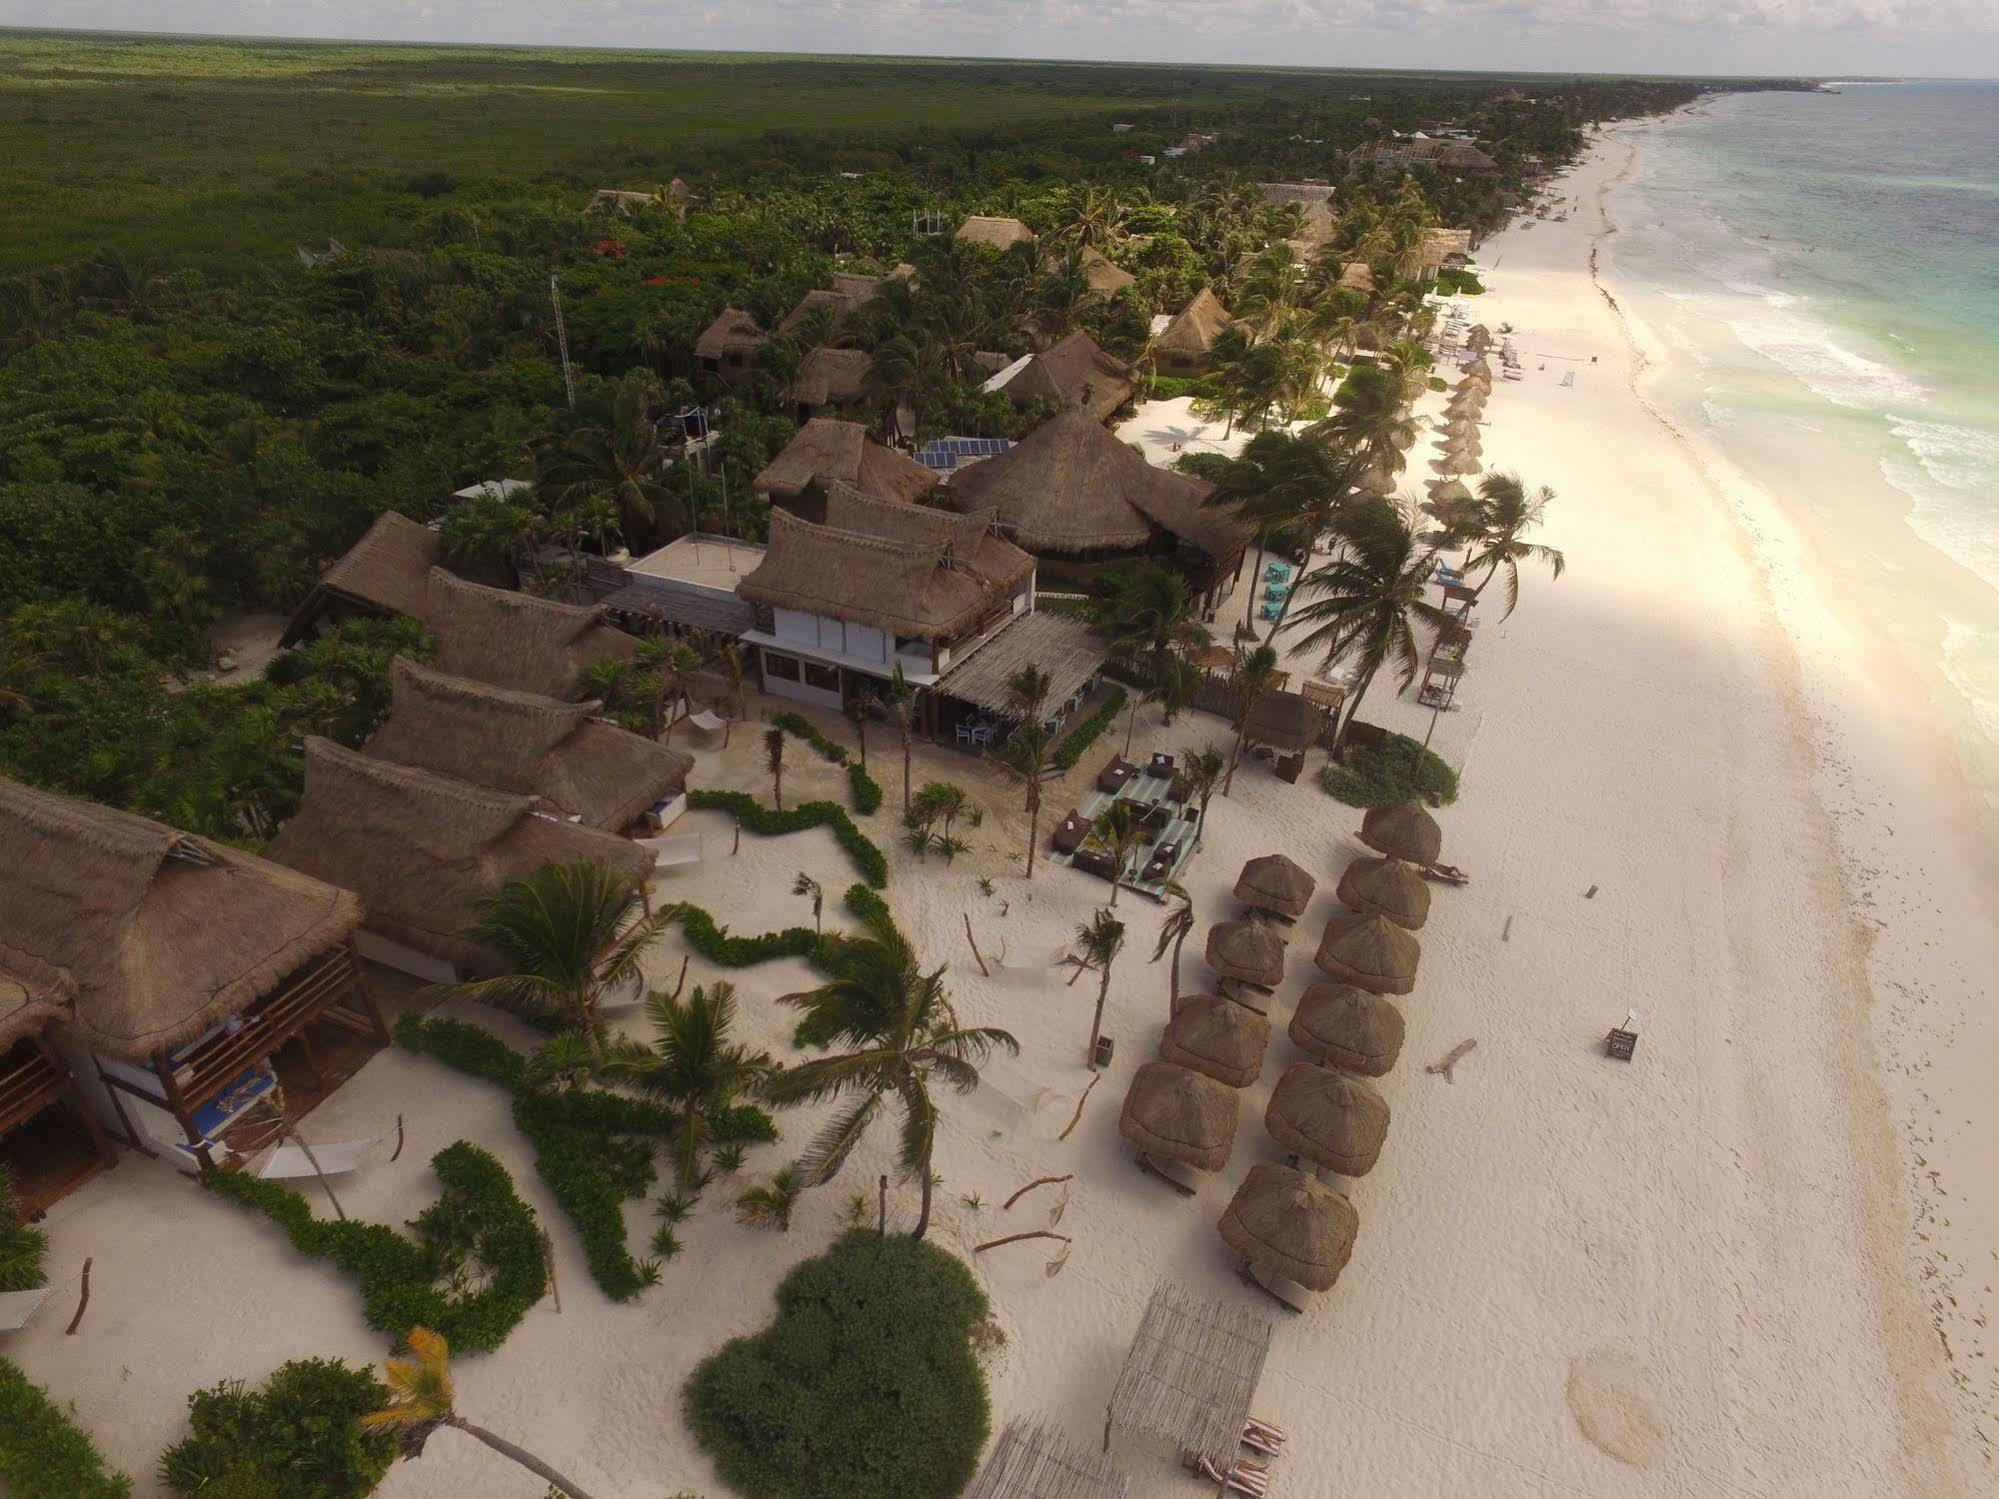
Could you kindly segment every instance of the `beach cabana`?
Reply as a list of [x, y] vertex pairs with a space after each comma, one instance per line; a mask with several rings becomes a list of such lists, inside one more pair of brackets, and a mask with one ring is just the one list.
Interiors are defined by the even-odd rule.
[[1314, 959], [1320, 969], [1334, 979], [1378, 993], [1406, 994], [1412, 991], [1421, 950], [1416, 938], [1383, 916], [1367, 914], [1341, 914], [1329, 919]]
[[1246, 862], [1234, 888], [1234, 896], [1247, 906], [1293, 920], [1302, 915], [1316, 886], [1314, 877], [1294, 861], [1280, 853], [1251, 859]]
[[1265, 1111], [1266, 1132], [1283, 1148], [1316, 1165], [1350, 1178], [1365, 1175], [1376, 1164], [1389, 1124], [1390, 1108], [1380, 1093], [1364, 1080], [1340, 1070], [1301, 1062], [1289, 1067], [1276, 1085]]
[[1206, 957], [1209, 964], [1222, 978], [1269, 990], [1282, 981], [1284, 969], [1284, 938], [1260, 920], [1219, 922], [1211, 928], [1206, 945]]
[[1204, 287], [1167, 324], [1152, 342], [1152, 353], [1157, 367], [1163, 372], [1181, 375], [1196, 375], [1205, 367], [1208, 353], [1215, 338], [1235, 320], [1210, 288]]
[[1435, 820], [1419, 802], [1411, 800], [1371, 808], [1364, 814], [1359, 835], [1361, 842], [1380, 853], [1421, 866], [1434, 863], [1441, 853], [1441, 831]]
[[1305, 1172], [1273, 1163], [1260, 1163], [1252, 1167], [1221, 1218], [1219, 1228], [1223, 1240], [1247, 1264], [1259, 1282], [1288, 1304], [1294, 1303], [1282, 1281], [1319, 1293], [1331, 1289], [1350, 1258], [1358, 1227], [1358, 1214], [1346, 1197]]
[[614, 832], [626, 829], [650, 809], [683, 792], [693, 757], [601, 720], [599, 701], [569, 702], [456, 677], [398, 658], [392, 666], [392, 712], [365, 748], [375, 758], [450, 775], [478, 786], [535, 796], [559, 815]]
[[441, 534], [392, 510], [381, 515], [346, 553], [328, 567], [290, 619], [280, 643], [287, 648], [312, 635], [323, 622], [330, 625], [354, 616], [422, 618], [424, 612], [429, 571], [444, 560]]
[[1019, 219], [1011, 217], [974, 215], [966, 217], [953, 236], [958, 240], [1004, 250], [1017, 244], [1033, 242], [1036, 237], [1031, 229]]
[[877, 376], [873, 357], [864, 350], [821, 346], [804, 358], [786, 396], [803, 421], [830, 407], [850, 408], [872, 402], [881, 396], [883, 388]]
[[1143, 1064], [1133, 1076], [1119, 1120], [1119, 1131], [1148, 1164], [1170, 1163], [1165, 1173], [1171, 1181], [1171, 1162], [1212, 1173], [1226, 1164], [1233, 1149], [1239, 1121], [1239, 1098], [1234, 1088], [1188, 1067], [1157, 1060]]
[[270, 844], [270, 857], [281, 865], [358, 891], [366, 922], [358, 944], [365, 957], [439, 983], [505, 972], [505, 960], [462, 935], [475, 919], [477, 902], [509, 881], [527, 878], [545, 863], [597, 862], [608, 866], [627, 889], [642, 892], [654, 861], [652, 850], [607, 832], [543, 815], [538, 797], [476, 785], [453, 776], [374, 758], [315, 737], [305, 741], [304, 791], [298, 811]]
[[1268, 1320], [1241, 1306], [1205, 1300], [1169, 1283], [1160, 1284], [1150, 1298], [1108, 1401], [1104, 1437], [1106, 1451], [1114, 1428], [1145, 1433], [1173, 1442], [1179, 1452], [1195, 1452], [1226, 1468], [1235, 1461], [1268, 1354], [1272, 1328]]
[[1427, 918], [1432, 897], [1427, 884], [1415, 867], [1399, 859], [1385, 858], [1357, 858], [1349, 864], [1337, 887], [1338, 898], [1350, 908], [1361, 913], [1380, 915], [1410, 931], [1420, 930]]
[[1084, 1450], [1051, 1425], [1016, 1418], [1003, 1429], [985, 1464], [964, 1499], [1129, 1499], [1129, 1480], [1106, 1456]]
[[1474, 324], [1466, 336], [1466, 347], [1475, 354], [1482, 354], [1493, 345], [1493, 337], [1489, 329], [1481, 324]]
[[698, 337], [693, 350], [699, 369], [728, 386], [733, 386], [747, 374], [756, 349], [765, 341], [765, 334], [752, 314], [735, 308], [724, 308]]
[[1461, 416], [1447, 422], [1438, 430], [1446, 440], [1473, 439], [1477, 437], [1480, 429], [1477, 423], [1469, 417]]
[[754, 490], [775, 505], [821, 525], [826, 519], [826, 497], [835, 482], [845, 483], [875, 497], [900, 502], [916, 502], [936, 486], [937, 476], [904, 453], [881, 442], [859, 423], [816, 417], [805, 422], [786, 445], [752, 481]]
[[1038, 396], [1063, 411], [1080, 410], [1099, 423], [1113, 414], [1131, 395], [1134, 388], [1131, 369], [1103, 350], [1087, 332], [1079, 329], [1033, 357], [1000, 388], [1016, 405], [1025, 406]]
[[1162, 1036], [1159, 1055], [1167, 1062], [1191, 1069], [1231, 1088], [1247, 1088], [1260, 1078], [1271, 1025], [1266, 1017], [1224, 996], [1196, 995], [1176, 998], [1173, 1014]]
[[363, 912], [354, 894], [275, 863], [125, 812], [0, 781], [0, 964], [43, 997], [66, 991], [70, 1006], [44, 1034], [55, 1043], [103, 1121], [147, 1154], [166, 1154], [184, 1171], [212, 1165], [233, 1122], [279, 1087], [270, 1059], [311, 1026], [323, 1024], [386, 1045], [388, 1034], [361, 981], [351, 940]]
[[569, 604], [518, 591], [494, 588], [464, 580], [438, 567], [428, 575], [424, 621], [438, 642], [432, 665], [439, 671], [509, 689], [565, 699], [575, 696], [582, 671], [602, 659], [630, 661], [640, 645], [637, 638], [611, 624], [603, 607]]
[[1245, 744], [1269, 746], [1278, 753], [1277, 773], [1284, 780], [1295, 783], [1303, 768], [1305, 751], [1319, 740], [1327, 725], [1327, 711], [1301, 694], [1272, 687], [1261, 693], [1252, 705], [1246, 722]]
[[1352, 985], [1313, 983], [1301, 995], [1287, 1031], [1292, 1041], [1310, 1055], [1333, 1066], [1372, 1077], [1386, 1076], [1398, 1059], [1405, 1035], [1405, 1019], [1393, 1001]]

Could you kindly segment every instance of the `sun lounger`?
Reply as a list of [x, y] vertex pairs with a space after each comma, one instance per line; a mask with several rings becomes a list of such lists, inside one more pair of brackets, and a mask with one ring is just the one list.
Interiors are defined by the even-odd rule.
[[1145, 867], [1143, 878], [1148, 882], [1163, 880], [1171, 874], [1180, 852], [1179, 843], [1164, 843], [1157, 849]]
[[1248, 1496], [1252, 1499], [1265, 1499], [1269, 1492], [1269, 1474], [1263, 1469], [1239, 1462], [1234, 1464], [1225, 1472], [1206, 1456], [1201, 1456], [1198, 1462], [1197, 1473], [1203, 1478], [1222, 1485], [1228, 1491]]
[[1108, 851], [1094, 848], [1078, 849], [1071, 866], [1106, 880], [1114, 880], [1118, 871], [1112, 855]]
[[1096, 784], [1099, 791], [1116, 794], [1136, 772], [1136, 767], [1121, 757], [1114, 756], [1099, 773]]
[[1456, 886], [1464, 886], [1470, 883], [1469, 876], [1455, 866], [1435, 864], [1421, 866], [1420, 873], [1427, 878]]
[[701, 856], [701, 836], [699, 831], [633, 840], [654, 853], [654, 868], [673, 867], [700, 862]]
[[1303, 1313], [1310, 1309], [1315, 1295], [1302, 1285], [1256, 1266], [1245, 1266], [1246, 1276], [1292, 1312]]
[[1141, 1150], [1137, 1155], [1137, 1162], [1141, 1169], [1160, 1178], [1182, 1195], [1190, 1197], [1198, 1193], [1200, 1182], [1190, 1168], [1180, 1163], [1158, 1159]]
[[[270, 1180], [287, 1180], [310, 1177], [322, 1174], [330, 1176], [350, 1173], [361, 1167], [369, 1150], [379, 1142], [374, 1139], [313, 1143], [311, 1158], [300, 1145], [285, 1143], [271, 1151], [256, 1172], [259, 1177]], [[318, 1160], [317, 1170], [313, 1164], [313, 1158]]]
[[38, 1289], [0, 1294], [0, 1333], [13, 1332], [23, 1329], [51, 1292], [49, 1288]]
[[1242, 1444], [1269, 1457], [1274, 1457], [1280, 1454], [1287, 1437], [1283, 1429], [1275, 1424], [1251, 1415], [1246, 1417], [1242, 1437]]
[[1053, 832], [1052, 846], [1060, 854], [1074, 854], [1089, 834], [1091, 824], [1082, 817], [1077, 809], [1071, 808]]

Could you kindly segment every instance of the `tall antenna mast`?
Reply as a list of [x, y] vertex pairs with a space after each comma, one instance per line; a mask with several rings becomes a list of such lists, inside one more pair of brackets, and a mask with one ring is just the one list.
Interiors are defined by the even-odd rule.
[[551, 272], [549, 282], [560, 356], [568, 406], [573, 410], [575, 406], [575, 389], [566, 336], [566, 331], [556, 272]]

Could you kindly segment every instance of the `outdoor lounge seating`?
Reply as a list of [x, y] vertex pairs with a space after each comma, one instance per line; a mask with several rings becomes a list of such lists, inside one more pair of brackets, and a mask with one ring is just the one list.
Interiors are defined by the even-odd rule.
[[1245, 1419], [1241, 1444], [1267, 1457], [1275, 1457], [1279, 1455], [1287, 1438], [1282, 1428], [1252, 1415]]
[[1143, 877], [1146, 882], [1162, 880], [1170, 875], [1179, 856], [1181, 846], [1173, 841], [1159, 844], [1145, 867]]
[[1071, 808], [1054, 830], [1052, 844], [1056, 852], [1062, 854], [1075, 854], [1090, 833], [1090, 823], [1082, 817], [1077, 809]]
[[[1193, 791], [1192, 783], [1177, 773], [1173, 776], [1167, 792], [1167, 799], [1183, 806], [1190, 801]], [[1187, 815], [1196, 815], [1190, 810]]]
[[1225, 1471], [1211, 1459], [1202, 1454], [1194, 1465], [1197, 1474], [1211, 1482], [1220, 1484], [1228, 1491], [1261, 1499], [1269, 1493], [1269, 1476], [1266, 1469], [1248, 1463], [1236, 1462]]
[[1173, 755], [1154, 751], [1150, 761], [1150, 774], [1156, 777], [1165, 777], [1173, 774], [1175, 766], [1175, 759]]
[[1117, 793], [1137, 772], [1137, 767], [1120, 756], [1115, 756], [1105, 766], [1097, 778], [1097, 789], [1107, 793]]
[[1073, 860], [1074, 867], [1109, 881], [1115, 880], [1117, 873], [1116, 863], [1111, 853], [1100, 848], [1082, 848], [1077, 851]]

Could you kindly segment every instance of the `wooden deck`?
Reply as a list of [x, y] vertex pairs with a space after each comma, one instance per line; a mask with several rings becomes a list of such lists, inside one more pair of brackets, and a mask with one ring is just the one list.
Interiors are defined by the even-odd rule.
[[[1121, 799], [1138, 803], [1166, 801], [1171, 779], [1140, 770], [1116, 794], [1094, 790], [1078, 810], [1084, 822], [1093, 822], [1114, 800]], [[1199, 847], [1199, 832], [1188, 839], [1165, 876], [1150, 881], [1131, 877], [1118, 881], [1120, 886], [1159, 901], [1165, 900], [1165, 884], [1177, 881]], [[1175, 817], [1161, 834], [1142, 845], [1132, 857], [1132, 868], [1143, 872], [1159, 839], [1184, 835], [1188, 825], [1184, 818]], [[1075, 855], [1049, 850], [1045, 856], [1052, 862], [1065, 867], [1075, 866]]]

